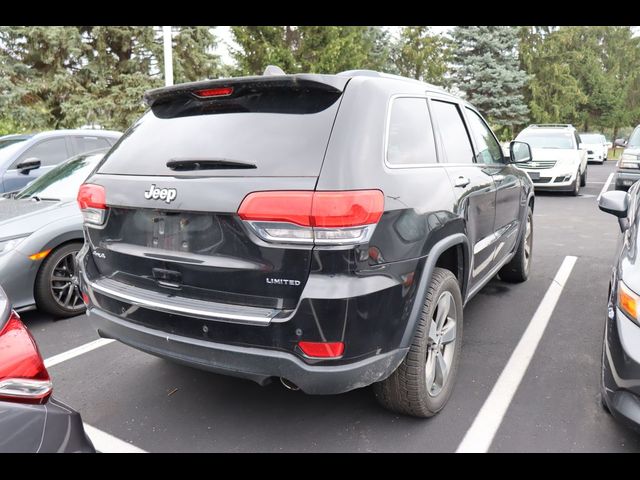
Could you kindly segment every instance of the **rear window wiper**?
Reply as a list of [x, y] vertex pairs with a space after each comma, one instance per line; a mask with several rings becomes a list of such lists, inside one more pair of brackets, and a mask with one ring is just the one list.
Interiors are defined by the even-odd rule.
[[258, 167], [253, 163], [222, 159], [196, 159], [190, 160], [186, 159], [184, 160], [171, 160], [166, 163], [167, 167], [175, 171], [213, 170], [222, 169], [254, 169]]

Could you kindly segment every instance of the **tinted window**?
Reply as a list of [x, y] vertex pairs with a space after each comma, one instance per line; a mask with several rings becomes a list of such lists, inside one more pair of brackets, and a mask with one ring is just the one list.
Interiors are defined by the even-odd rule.
[[42, 141], [30, 148], [20, 156], [18, 160], [15, 162], [13, 167], [21, 162], [30, 158], [36, 158], [40, 160], [42, 166], [50, 166], [59, 164], [62, 161], [69, 157], [66, 146], [65, 138], [61, 137]]
[[467, 109], [469, 122], [469, 126], [478, 149], [477, 158], [478, 163], [491, 164], [500, 163], [504, 163], [503, 153], [499, 144], [495, 139], [489, 128], [475, 111]]
[[75, 148], [77, 153], [81, 153], [88, 152], [94, 150], [106, 148], [110, 147], [111, 145], [105, 138], [88, 136], [86, 137], [72, 137], [75, 144]]
[[155, 106], [127, 131], [105, 158], [98, 171], [122, 175], [145, 175], [174, 176], [178, 173], [167, 166], [167, 162], [211, 160], [211, 164], [222, 162], [251, 165], [255, 168], [236, 169], [232, 168], [198, 169], [185, 172], [187, 176], [275, 176], [290, 177], [319, 175], [331, 131], [340, 103], [333, 93], [329, 106], [326, 92], [312, 90], [305, 92], [286, 90], [273, 95], [247, 94], [236, 100], [193, 101], [193, 96], [183, 105], [178, 100]]
[[473, 163], [473, 153], [470, 141], [460, 112], [457, 106], [451, 103], [439, 101], [432, 101], [432, 114], [435, 120], [438, 131], [438, 137], [443, 150], [446, 157], [446, 161], [450, 163]]
[[417, 165], [437, 162], [433, 132], [425, 98], [398, 98], [393, 101], [389, 123], [387, 154], [387, 162], [392, 165]]

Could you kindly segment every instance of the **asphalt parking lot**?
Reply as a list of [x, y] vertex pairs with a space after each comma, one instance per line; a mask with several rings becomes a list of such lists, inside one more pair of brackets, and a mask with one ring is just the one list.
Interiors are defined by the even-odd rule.
[[[615, 218], [598, 211], [596, 200], [615, 164], [611, 160], [604, 165], [589, 165], [587, 185], [578, 197], [540, 193], [536, 197], [532, 275], [528, 282], [514, 286], [494, 279], [468, 305], [464, 312], [465, 330], [460, 369], [453, 395], [447, 407], [433, 419], [421, 420], [392, 414], [378, 406], [369, 388], [335, 396], [311, 396], [287, 390], [277, 382], [263, 388], [248, 381], [219, 376], [170, 363], [115, 342], [89, 343], [99, 339], [85, 315], [55, 322], [37, 311], [22, 313], [22, 317], [35, 336], [54, 380], [54, 396], [80, 411], [85, 422], [97, 429], [90, 432], [100, 451], [118, 451], [136, 448], [151, 452], [455, 452], [472, 426], [491, 418], [496, 426], [495, 436], [488, 437], [489, 452], [640, 452], [640, 436], [616, 423], [599, 405], [600, 362], [608, 282], [619, 230]], [[577, 257], [538, 345], [512, 398], [505, 405], [504, 417], [491, 402], [482, 408], [551, 285], [566, 256]], [[90, 343], [88, 351], [56, 356]]]

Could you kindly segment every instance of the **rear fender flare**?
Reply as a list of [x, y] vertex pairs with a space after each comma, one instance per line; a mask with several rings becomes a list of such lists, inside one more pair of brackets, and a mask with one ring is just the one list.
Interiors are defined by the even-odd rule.
[[431, 249], [429, 254], [426, 258], [423, 271], [420, 277], [413, 305], [412, 306], [407, 324], [401, 343], [400, 348], [408, 348], [415, 333], [431, 279], [438, 260], [441, 254], [453, 246], [461, 245], [463, 252], [463, 259], [462, 286], [461, 291], [463, 300], [463, 304], [467, 294], [468, 276], [470, 260], [470, 251], [469, 241], [465, 234], [461, 233], [457, 233], [452, 235], [437, 242]]

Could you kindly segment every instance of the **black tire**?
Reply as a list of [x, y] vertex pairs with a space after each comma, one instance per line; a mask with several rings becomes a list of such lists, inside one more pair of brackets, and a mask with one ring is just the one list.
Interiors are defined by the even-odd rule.
[[[63, 287], [68, 284], [64, 281], [56, 281], [53, 279], [54, 271], [60, 276], [62, 272], [67, 272], [70, 279], [75, 275], [75, 264], [72, 271], [66, 264], [59, 268], [59, 263], [68, 259], [70, 255], [77, 253], [81, 249], [83, 244], [79, 242], [69, 243], [57, 248], [50, 253], [43, 262], [36, 277], [34, 288], [34, 295], [37, 307], [42, 311], [50, 314], [57, 318], [64, 318], [81, 314], [85, 312], [85, 307], [80, 298], [80, 303], [75, 303], [77, 287]], [[72, 294], [73, 299], [69, 301], [69, 307], [65, 307], [63, 304], [66, 299], [69, 289], [72, 289]], [[58, 301], [54, 295], [54, 290], [61, 291], [62, 300]]]
[[[458, 282], [453, 273], [443, 268], [435, 268], [427, 293], [417, 328], [408, 353], [396, 370], [386, 379], [373, 385], [375, 395], [379, 403], [387, 409], [403, 414], [425, 418], [437, 414], [446, 404], [451, 394], [457, 373], [462, 343], [463, 317], [462, 312], [462, 298]], [[443, 328], [440, 334], [436, 320], [441, 307], [445, 317], [441, 324], [442, 327], [449, 326], [449, 330]], [[437, 361], [438, 355], [445, 364], [448, 360], [447, 374], [438, 376], [438, 369], [442, 375], [441, 363]], [[448, 342], [444, 339], [452, 329], [454, 341]], [[455, 309], [455, 319], [448, 315]], [[427, 378], [429, 371], [432, 375], [429, 381]], [[450, 307], [447, 311], [445, 303]], [[434, 367], [428, 371], [427, 367]]]
[[584, 187], [585, 185], [586, 187], [587, 175], [587, 167], [585, 167], [585, 169], [580, 178], [580, 186]]
[[574, 181], [571, 186], [572, 188], [569, 194], [573, 196], [577, 196], [579, 195], [580, 187], [580, 178], [581, 176], [579, 170], [577, 171], [576, 177]]
[[525, 226], [525, 230], [521, 236], [517, 250], [510, 262], [503, 266], [499, 273], [500, 278], [504, 281], [512, 283], [520, 283], [528, 280], [532, 257], [533, 237], [533, 216], [531, 206], [527, 207], [527, 218]]

